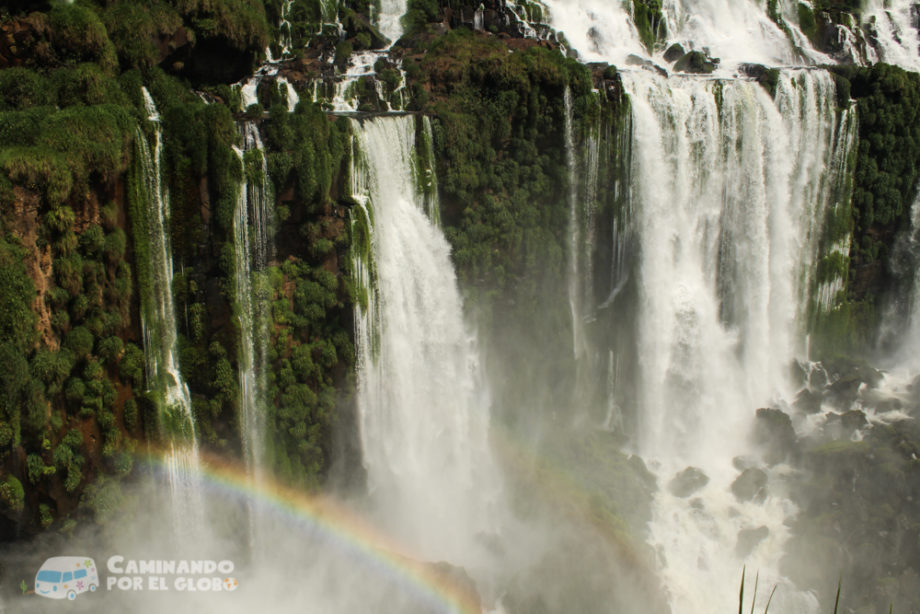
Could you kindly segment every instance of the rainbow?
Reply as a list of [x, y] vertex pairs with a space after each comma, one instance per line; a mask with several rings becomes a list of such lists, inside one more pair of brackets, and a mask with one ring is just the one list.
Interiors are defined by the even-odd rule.
[[[357, 514], [328, 496], [314, 495], [289, 487], [267, 477], [257, 482], [239, 465], [222, 458], [208, 456], [202, 460], [198, 477], [204, 487], [264, 505], [276, 513], [304, 523], [344, 553], [359, 558], [387, 576], [389, 581], [407, 590], [434, 611], [455, 614], [482, 614], [482, 608], [475, 590], [438, 571], [435, 566], [401, 554], [407, 549], [394, 541]], [[165, 464], [161, 456], [149, 451], [146, 455], [136, 455], [137, 461], [161, 470]]]

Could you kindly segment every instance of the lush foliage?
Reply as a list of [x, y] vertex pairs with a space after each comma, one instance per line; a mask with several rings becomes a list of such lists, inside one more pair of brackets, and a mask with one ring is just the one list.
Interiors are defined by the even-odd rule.
[[276, 194], [286, 195], [279, 199], [276, 215], [286, 231], [278, 236], [278, 266], [272, 266], [260, 280], [260, 291], [271, 301], [272, 337], [269, 353], [269, 397], [272, 402], [267, 421], [270, 461], [277, 475], [290, 483], [316, 487], [330, 467], [333, 428], [342, 418], [343, 388], [354, 364], [354, 351], [351, 340], [351, 291], [350, 272], [343, 269], [348, 239], [342, 219], [333, 213], [345, 205], [334, 200], [345, 180], [347, 143], [350, 137], [347, 121], [332, 121], [316, 105], [301, 103], [292, 115], [281, 104], [272, 106], [264, 127], [269, 173]]
[[662, 11], [661, 0], [632, 0], [633, 8], [633, 17], [641, 40], [650, 53], [655, 51], [656, 42], [666, 40], [666, 22]]
[[834, 67], [839, 103], [847, 104], [850, 97], [855, 98], [858, 121], [858, 142], [850, 164], [852, 197], [848, 206], [831, 214], [826, 227], [829, 242], [850, 238], [849, 263], [827, 257], [820, 263], [819, 276], [830, 272], [845, 280], [845, 293], [832, 311], [817, 318], [813, 328], [815, 348], [819, 356], [841, 352], [862, 352], [874, 343], [884, 302], [893, 294], [907, 292], [912, 276], [894, 275], [891, 259], [898, 234], [908, 229], [910, 208], [916, 196], [920, 174], [920, 124], [917, 119], [920, 102], [920, 76], [886, 64], [879, 64], [872, 67]]

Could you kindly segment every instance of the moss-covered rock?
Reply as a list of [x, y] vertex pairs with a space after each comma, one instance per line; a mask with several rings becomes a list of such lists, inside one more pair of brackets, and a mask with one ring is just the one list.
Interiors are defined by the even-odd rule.
[[712, 58], [700, 51], [693, 50], [685, 54], [674, 63], [673, 69], [678, 72], [702, 74], [708, 74], [714, 72], [720, 60]]

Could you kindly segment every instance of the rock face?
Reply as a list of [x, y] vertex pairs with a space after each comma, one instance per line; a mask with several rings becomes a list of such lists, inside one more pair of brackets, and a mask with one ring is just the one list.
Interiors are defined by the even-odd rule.
[[755, 426], [752, 435], [752, 442], [761, 447], [765, 462], [772, 466], [798, 455], [798, 451], [795, 432], [790, 417], [779, 409], [762, 408], [757, 410]]
[[683, 46], [678, 43], [674, 43], [666, 50], [663, 56], [666, 62], [672, 63], [678, 60], [684, 56], [686, 52]]
[[688, 467], [679, 473], [669, 482], [668, 487], [669, 491], [677, 497], [686, 498], [693, 494], [708, 484], [709, 479], [703, 471], [695, 467]]
[[797, 395], [794, 402], [794, 407], [800, 411], [809, 414], [818, 413], [821, 409], [821, 405], [823, 396], [819, 391], [803, 388]]
[[766, 495], [767, 475], [763, 470], [756, 468], [749, 468], [744, 470], [738, 478], [732, 483], [731, 488], [732, 492], [740, 502], [749, 502], [747, 501], [761, 502], [765, 499]]
[[851, 439], [858, 430], [863, 428], [868, 424], [865, 413], [859, 410], [851, 410], [840, 414], [829, 413], [827, 417], [827, 421], [825, 425], [825, 435], [834, 440]]
[[765, 526], [761, 526], [756, 528], [743, 529], [739, 532], [735, 550], [737, 556], [741, 558], [749, 556], [757, 546], [761, 542], [769, 536], [769, 529]]
[[680, 59], [675, 62], [673, 69], [678, 72], [701, 74], [708, 74], [713, 72], [719, 64], [719, 60], [714, 58], [709, 57], [706, 53], [699, 51], [690, 51], [682, 56]]
[[0, 69], [16, 66], [41, 64], [49, 61], [54, 56], [50, 43], [50, 27], [44, 14], [34, 13], [34, 14], [0, 24]]

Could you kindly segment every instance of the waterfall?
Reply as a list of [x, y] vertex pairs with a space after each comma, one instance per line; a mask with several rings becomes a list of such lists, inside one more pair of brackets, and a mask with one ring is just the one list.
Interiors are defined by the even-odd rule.
[[580, 249], [582, 244], [581, 237], [581, 216], [579, 211], [578, 182], [572, 111], [572, 99], [570, 87], [566, 86], [564, 93], [565, 123], [564, 121], [565, 149], [569, 186], [569, 208], [568, 281], [568, 295], [572, 320], [572, 340], [573, 354], [576, 361], [584, 354], [582, 343], [584, 335], [582, 323], [583, 319], [581, 300], [579, 288], [581, 277], [581, 266]]
[[441, 221], [438, 197], [438, 187], [436, 171], [434, 141], [431, 121], [428, 116], [423, 116], [421, 120], [422, 124], [421, 145], [424, 151], [417, 154], [417, 170], [416, 181], [422, 188], [425, 213], [435, 226], [440, 227]]
[[253, 122], [246, 122], [240, 125], [243, 148], [236, 150], [244, 169], [244, 175], [237, 200], [234, 217], [234, 236], [236, 311], [240, 326], [239, 368], [240, 388], [240, 429], [246, 466], [257, 482], [261, 478], [265, 463], [264, 440], [264, 412], [267, 405], [267, 361], [269, 329], [268, 298], [265, 294], [264, 282], [259, 275], [268, 263], [272, 250], [270, 219], [272, 196], [269, 189], [266, 160], [257, 125]]
[[865, 0], [860, 18], [869, 34], [870, 41], [874, 44], [875, 53], [868, 58], [874, 62], [879, 61], [897, 65], [912, 71], [920, 71], [920, 8], [912, 0]]
[[[796, 17], [783, 19], [783, 27], [774, 22], [767, 13], [766, 3], [757, 0], [663, 0], [661, 6], [666, 25], [668, 43], [680, 43], [687, 49], [707, 49], [713, 56], [721, 59], [723, 66], [731, 66], [741, 61], [768, 64], [829, 63], [830, 59], [812, 49], [806, 38], [798, 28]], [[565, 33], [567, 39], [586, 61], [606, 61], [621, 66], [628, 65], [630, 56], [647, 56], [648, 52], [643, 45], [634, 18], [629, 9], [631, 2], [611, 2], [604, 0], [541, 0], [549, 12], [551, 26]], [[653, 54], [657, 59], [662, 49]], [[780, 2], [781, 8], [790, 3]]]
[[[600, 170], [600, 141], [599, 126], [591, 125], [576, 137], [571, 90], [567, 86], [564, 91], [564, 141], [568, 178], [568, 199], [569, 211], [567, 257], [567, 291], [572, 323], [572, 347], [576, 373], [573, 417], [578, 421], [592, 416], [585, 414], [598, 394], [606, 396], [615, 373], [603, 364], [610, 348], [600, 346], [589, 331], [599, 309], [604, 309], [616, 298], [616, 289], [611, 293], [606, 304], [598, 306], [594, 291], [596, 232]], [[602, 416], [593, 417], [608, 427], [613, 424], [612, 407]]]
[[380, 12], [376, 20], [376, 24], [380, 33], [384, 35], [389, 41], [391, 45], [397, 41], [402, 35], [403, 31], [401, 21], [402, 17], [406, 11], [407, 5], [407, 0], [380, 0], [379, 4]]
[[[850, 216], [850, 198], [845, 177], [853, 172], [849, 166], [848, 155], [856, 142], [858, 125], [855, 103], [851, 103], [851, 107], [841, 111], [833, 149], [834, 155], [829, 172], [834, 181], [828, 186], [832, 192], [830, 196], [831, 206], [828, 212], [832, 217]], [[835, 270], [834, 275], [828, 278], [816, 280], [816, 288], [813, 292], [815, 313], [829, 312], [839, 304], [839, 292], [844, 289], [845, 277], [841, 272]], [[842, 237], [822, 237], [823, 246], [819, 252], [819, 257], [832, 257], [848, 260], [851, 246], [851, 234], [846, 234]]]
[[[831, 76], [822, 71], [800, 70], [782, 72], [774, 101], [756, 82], [661, 77], [644, 71], [622, 75], [633, 111], [632, 205], [640, 244], [638, 328], [639, 344], [639, 451], [654, 462], [665, 482], [687, 466], [700, 467], [710, 480], [691, 500], [662, 490], [656, 497], [649, 541], [661, 551], [663, 571], [675, 611], [698, 612], [729, 608], [733, 599], [724, 589], [725, 578], [734, 577], [745, 561], [771, 582], [782, 582], [776, 570], [787, 531], [782, 521], [792, 512], [791, 503], [774, 493], [763, 504], [734, 501], [729, 488], [738, 473], [732, 459], [756, 454], [746, 442], [756, 409], [790, 396], [786, 375], [788, 362], [803, 353], [804, 315], [823, 221], [835, 193], [834, 161], [847, 153], [838, 151], [835, 90]], [[732, 555], [740, 530], [767, 528], [769, 535], [746, 559]], [[779, 592], [776, 598], [804, 613], [812, 607], [811, 599], [790, 589]]]
[[355, 134], [352, 183], [353, 196], [359, 204], [352, 224], [368, 233], [355, 238], [355, 276], [362, 286], [356, 317], [356, 340], [358, 356], [358, 398], [360, 433], [370, 495], [385, 527], [420, 556], [460, 562], [469, 561], [475, 535], [488, 531], [495, 522], [495, 471], [487, 442], [490, 398], [483, 380], [475, 337], [464, 322], [462, 304], [445, 237], [424, 211], [424, 199], [415, 172], [415, 117], [401, 116], [351, 122]]
[[[399, 83], [391, 92], [387, 92], [384, 81], [378, 77], [375, 66], [380, 59], [390, 59], [387, 51], [371, 51], [354, 52], [349, 58], [349, 64], [344, 74], [338, 75], [334, 84], [334, 91], [331, 103], [333, 112], [343, 114], [359, 112], [359, 97], [361, 81], [367, 78], [374, 78], [374, 90], [377, 98], [386, 104], [386, 111], [402, 110], [406, 103], [406, 89], [405, 74], [401, 66], [401, 60], [396, 60], [395, 64], [399, 77]], [[318, 88], [320, 79], [314, 82], [314, 89]], [[314, 93], [314, 102], [319, 99], [317, 93]]]
[[166, 462], [175, 526], [179, 529], [195, 525], [201, 514], [201, 502], [194, 482], [198, 472], [199, 458], [190, 394], [179, 368], [177, 328], [172, 292], [173, 268], [168, 226], [169, 207], [167, 190], [162, 183], [161, 165], [162, 151], [162, 131], [156, 106], [146, 88], [142, 88], [148, 119], [156, 127], [153, 153], [140, 129], [136, 139], [143, 180], [138, 197], [142, 207], [143, 228], [136, 230], [140, 241], [146, 242], [146, 258], [138, 258], [139, 278], [141, 282], [141, 315], [148, 386], [155, 396], [161, 429], [169, 447]]

